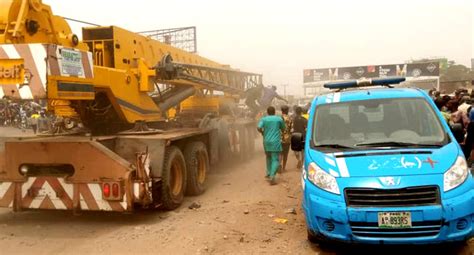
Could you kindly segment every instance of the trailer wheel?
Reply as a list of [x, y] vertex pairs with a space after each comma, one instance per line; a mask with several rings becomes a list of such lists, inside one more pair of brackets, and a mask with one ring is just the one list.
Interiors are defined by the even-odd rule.
[[207, 173], [209, 169], [209, 159], [207, 149], [205, 144], [201, 142], [194, 142], [187, 145], [184, 154], [186, 162], [187, 174], [187, 190], [186, 188], [187, 195], [191, 195], [195, 196], [203, 193], [205, 189], [204, 185], [207, 178]]
[[161, 203], [164, 209], [169, 210], [175, 209], [181, 205], [183, 201], [186, 187], [186, 164], [184, 160], [184, 157], [180, 149], [174, 146], [172, 146], [168, 148], [167, 147], [166, 151], [164, 164], [162, 176], [161, 195]]

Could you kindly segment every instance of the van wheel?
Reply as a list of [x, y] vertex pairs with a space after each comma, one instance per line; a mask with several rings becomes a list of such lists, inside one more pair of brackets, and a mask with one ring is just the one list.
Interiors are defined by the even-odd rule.
[[308, 228], [307, 233], [307, 237], [308, 241], [314, 244], [317, 244], [319, 242], [319, 238], [310, 230]]
[[185, 151], [184, 155], [186, 163], [187, 173], [187, 185], [186, 194], [195, 196], [203, 193], [205, 189], [205, 184], [207, 177], [207, 173], [209, 169], [209, 159], [207, 149], [205, 144], [201, 142], [194, 142], [187, 145]]
[[161, 204], [163, 208], [167, 210], [171, 210], [175, 209], [181, 205], [183, 201], [186, 187], [186, 164], [184, 160], [184, 157], [180, 149], [174, 146], [172, 146], [166, 149], [165, 159], [164, 163], [162, 177], [161, 194]]

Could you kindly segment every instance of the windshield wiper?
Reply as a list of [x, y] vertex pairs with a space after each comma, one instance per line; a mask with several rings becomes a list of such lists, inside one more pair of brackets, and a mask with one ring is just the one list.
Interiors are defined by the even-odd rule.
[[438, 148], [443, 146], [440, 144], [427, 144], [411, 143], [405, 142], [389, 141], [385, 141], [387, 142], [382, 142], [364, 143], [360, 143], [355, 145], [355, 146], [374, 147], [417, 147], [421, 148], [425, 147], [429, 147]]
[[316, 148], [327, 148], [344, 149], [354, 149], [354, 148], [349, 146], [338, 144], [318, 144], [320, 145], [315, 145]]

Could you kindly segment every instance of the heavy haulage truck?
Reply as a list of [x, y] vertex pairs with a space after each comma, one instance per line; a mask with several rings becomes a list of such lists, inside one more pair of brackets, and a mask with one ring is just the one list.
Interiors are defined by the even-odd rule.
[[[206, 176], [211, 164], [226, 156], [235, 155], [244, 158], [252, 153], [255, 138], [253, 120], [234, 117], [229, 106], [237, 102], [245, 90], [262, 83], [262, 75], [243, 72], [141, 35], [114, 26], [83, 28], [82, 41], [72, 31], [64, 18], [53, 15], [51, 8], [40, 0], [0, 0], [0, 97], [16, 100], [47, 100], [48, 110], [55, 115], [54, 135], [29, 138], [2, 138], [0, 145], [0, 207], [9, 207], [16, 211], [34, 209], [132, 212], [136, 207], [174, 209], [181, 204], [185, 194], [198, 195], [204, 191]], [[167, 115], [172, 110], [178, 109], [173, 121]]]

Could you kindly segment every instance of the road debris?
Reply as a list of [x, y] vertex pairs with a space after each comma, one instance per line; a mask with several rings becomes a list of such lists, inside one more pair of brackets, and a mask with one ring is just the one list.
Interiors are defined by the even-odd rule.
[[274, 222], [282, 224], [286, 224], [288, 221], [288, 219], [282, 218], [278, 218], [274, 219]]
[[291, 208], [287, 209], [285, 213], [288, 214], [298, 215], [297, 214], [297, 212], [295, 208]]
[[192, 210], [201, 208], [201, 204], [196, 202], [194, 202], [187, 207]]

